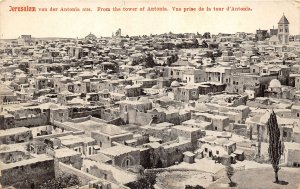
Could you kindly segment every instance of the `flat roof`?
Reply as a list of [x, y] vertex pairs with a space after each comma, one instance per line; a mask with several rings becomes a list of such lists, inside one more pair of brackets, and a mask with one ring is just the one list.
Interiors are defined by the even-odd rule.
[[64, 145], [69, 145], [79, 143], [86, 143], [93, 142], [96, 140], [90, 137], [83, 136], [77, 135], [66, 135], [68, 136], [59, 137], [58, 139], [62, 141], [60, 142]]
[[3, 130], [1, 130], [0, 135], [0, 137], [8, 136], [10, 135], [14, 135], [16, 134], [25, 132], [30, 131], [30, 129], [25, 127], [16, 127], [18, 128], [14, 128]]
[[14, 144], [4, 144], [0, 145], [0, 154], [2, 153], [6, 153], [16, 151], [28, 152], [25, 150], [25, 146], [22, 145], [18, 143]]
[[81, 155], [81, 153], [77, 152], [74, 150], [67, 148], [59, 148], [61, 149], [56, 149], [55, 152], [55, 158], [60, 158], [73, 156], [77, 155]]
[[179, 125], [177, 126], [172, 127], [172, 128], [180, 130], [189, 131], [190, 132], [202, 130], [200, 128], [194, 127], [195, 128], [186, 126]]
[[71, 122], [66, 122], [62, 123], [73, 128], [76, 129], [82, 130], [89, 134], [92, 132], [98, 132], [113, 136], [114, 135], [124, 134], [129, 132], [124, 130], [117, 126], [103, 122], [103, 123], [91, 120], [88, 120], [77, 123]]
[[226, 119], [229, 117], [225, 116], [218, 115], [206, 113], [197, 113], [196, 111], [195, 115], [204, 116], [210, 118], [214, 119], [212, 118], [221, 119]]
[[115, 146], [101, 150], [100, 153], [110, 156], [116, 156], [121, 155], [127, 153], [138, 151], [138, 150], [139, 149], [128, 146], [122, 145], [119, 145]]
[[16, 167], [24, 166], [40, 162], [52, 160], [54, 159], [45, 154], [40, 154], [42, 155], [38, 155], [34, 158], [28, 159], [7, 164], [1, 163], [1, 168], [2, 170], [6, 169], [10, 169]]
[[111, 160], [111, 158], [110, 158], [104, 154], [98, 153], [100, 154], [96, 154], [94, 155], [88, 156], [88, 159], [94, 160], [94, 161], [103, 163], [107, 162]]
[[202, 127], [205, 126], [211, 125], [211, 122], [204, 121], [202, 120], [195, 119], [192, 119], [182, 122], [182, 124], [187, 125], [194, 125]]
[[163, 148], [166, 149], [167, 149], [179, 146], [184, 145], [188, 143], [190, 143], [190, 141], [185, 140], [187, 141], [176, 142], [168, 144], [163, 144]]
[[300, 152], [300, 144], [295, 142], [284, 142], [284, 146], [286, 149], [299, 150]]
[[127, 134], [131, 133], [127, 131], [122, 129], [122, 128], [119, 127], [111, 124], [105, 124], [107, 125], [103, 125], [97, 130], [94, 132], [98, 132], [113, 136], [116, 135]]

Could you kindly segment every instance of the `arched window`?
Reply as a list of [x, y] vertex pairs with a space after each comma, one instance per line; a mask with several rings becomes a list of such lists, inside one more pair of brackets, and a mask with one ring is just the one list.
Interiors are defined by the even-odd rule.
[[130, 164], [130, 159], [126, 159], [125, 164], [127, 168]]

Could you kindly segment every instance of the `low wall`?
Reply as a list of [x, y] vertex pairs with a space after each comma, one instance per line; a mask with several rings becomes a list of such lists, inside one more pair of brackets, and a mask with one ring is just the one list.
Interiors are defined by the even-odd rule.
[[107, 122], [107, 123], [115, 125], [124, 125], [125, 124], [123, 120], [119, 117], [115, 119]]
[[53, 122], [54, 126], [56, 126], [60, 128], [63, 128], [68, 131], [75, 131], [73, 132], [79, 131], [79, 130], [66, 124], [62, 122], [55, 121]]
[[45, 135], [34, 137], [34, 140], [38, 140], [42, 141], [47, 138], [55, 138], [65, 136], [72, 134], [73, 134], [73, 131], [66, 131], [62, 133], [61, 133], [46, 135]]
[[105, 120], [94, 117], [91, 117], [88, 119], [98, 123], [106, 123], [106, 121]]
[[90, 120], [90, 116], [86, 117], [83, 117], [72, 119], [67, 120], [74, 123], [78, 123]]
[[175, 168], [157, 168], [155, 169], [146, 169], [144, 170], [144, 174], [156, 174], [164, 172], [168, 172], [181, 171], [190, 171], [205, 172], [197, 169], [191, 169]]
[[59, 162], [58, 165], [58, 174], [64, 173], [68, 174], [72, 174], [77, 175], [79, 180], [81, 184], [81, 186], [84, 185], [86, 185], [91, 181], [99, 180], [100, 179], [90, 174], [77, 169], [72, 167], [72, 166], [67, 165], [61, 162]]

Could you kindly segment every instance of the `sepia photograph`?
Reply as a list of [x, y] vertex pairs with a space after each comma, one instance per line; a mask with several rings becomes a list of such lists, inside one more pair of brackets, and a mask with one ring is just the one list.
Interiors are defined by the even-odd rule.
[[300, 0], [76, 0], [0, 0], [0, 188], [7, 189], [300, 189]]

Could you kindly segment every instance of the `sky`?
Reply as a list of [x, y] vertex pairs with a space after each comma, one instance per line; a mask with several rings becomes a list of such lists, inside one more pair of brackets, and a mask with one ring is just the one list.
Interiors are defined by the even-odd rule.
[[[16, 38], [24, 34], [32, 35], [32, 37], [83, 37], [91, 33], [95, 34], [97, 37], [104, 36], [111, 36], [118, 28], [122, 28], [122, 35], [141, 35], [158, 34], [170, 32], [177, 33], [198, 33], [210, 32], [213, 34], [224, 33], [247, 32], [255, 33], [256, 29], [266, 29], [277, 28], [277, 24], [284, 13], [290, 23], [290, 34], [296, 35], [300, 34], [300, 1], [280, 0], [256, 0], [252, 1], [240, 0], [228, 0], [224, 1], [218, 0], [146, 0], [25, 0], [3, 0], [0, 4], [0, 38], [5, 39], [9, 39]], [[195, 7], [196, 8], [202, 7], [206, 9], [206, 7], [229, 7], [249, 7], [253, 11], [235, 12], [198, 11], [192, 12], [172, 11], [172, 7], [183, 8]], [[130, 12], [105, 12], [97, 11], [98, 7], [106, 8], [119, 7], [136, 8], [145, 7], [165, 7], [169, 10], [166, 12], [150, 12], [146, 11]], [[11, 6], [34, 6], [38, 8], [48, 8], [48, 12], [17, 12], [9, 11]], [[82, 8], [91, 8], [93, 12], [53, 12], [49, 11], [50, 7], [63, 8], [71, 8], [75, 7]]]

